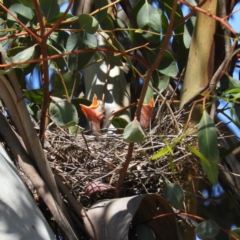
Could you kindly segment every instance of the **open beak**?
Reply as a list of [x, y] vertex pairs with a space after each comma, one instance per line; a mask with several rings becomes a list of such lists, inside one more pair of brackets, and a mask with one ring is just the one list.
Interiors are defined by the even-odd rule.
[[93, 99], [91, 106], [85, 106], [87, 105], [80, 104], [81, 110], [82, 110], [84, 114], [91, 123], [92, 125], [92, 129], [93, 133], [101, 134], [101, 127], [102, 121], [104, 117], [104, 112], [103, 114], [102, 108], [100, 104], [96, 95], [95, 93]]

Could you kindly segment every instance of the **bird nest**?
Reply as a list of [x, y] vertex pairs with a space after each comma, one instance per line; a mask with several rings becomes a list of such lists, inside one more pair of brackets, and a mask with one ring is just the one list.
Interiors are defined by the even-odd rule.
[[[62, 129], [57, 128], [53, 131], [47, 131], [48, 140], [45, 149], [47, 158], [52, 168], [59, 174], [71, 193], [81, 202], [83, 206], [88, 207], [97, 200], [109, 198], [113, 197], [113, 190], [117, 183], [124, 162], [128, 151], [128, 144], [124, 140], [122, 134], [112, 133], [107, 133], [97, 136], [81, 134], [73, 135]], [[172, 153], [167, 153], [158, 159], [152, 161], [152, 156], [157, 152], [166, 147], [168, 143], [173, 143], [173, 141], [183, 134], [183, 128], [182, 121], [184, 113], [180, 111], [173, 113], [171, 109], [166, 107], [164, 112], [159, 108], [164, 114], [159, 114], [150, 128], [146, 132], [146, 138], [144, 142], [134, 144], [132, 159], [128, 168], [120, 194], [121, 197], [147, 193], [157, 193], [162, 194], [162, 190], [165, 184], [169, 182], [176, 182], [183, 186], [187, 181], [191, 180], [191, 176], [202, 175], [198, 160], [191, 154], [187, 152], [186, 147], [181, 146], [182, 141], [192, 146], [196, 144], [196, 136], [186, 136], [172, 148]], [[94, 191], [90, 190], [96, 186]]]

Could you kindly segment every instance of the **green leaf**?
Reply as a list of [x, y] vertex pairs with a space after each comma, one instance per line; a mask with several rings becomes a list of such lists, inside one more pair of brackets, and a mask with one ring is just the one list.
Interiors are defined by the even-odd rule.
[[240, 81], [237, 79], [232, 78], [229, 74], [228, 77], [228, 79], [230, 82], [232, 86], [232, 88], [236, 87], [234, 88], [240, 88]]
[[45, 16], [48, 22], [53, 19], [57, 17], [60, 11], [59, 6], [57, 0], [41, 0], [40, 3], [40, 7], [44, 16]]
[[[163, 57], [157, 69], [162, 75], [171, 76], [169, 77], [174, 77], [178, 74], [178, 70], [176, 62], [174, 58], [170, 52], [166, 50], [164, 53]], [[152, 65], [153, 64], [157, 56], [157, 52], [158, 53], [155, 49], [155, 51], [150, 51], [149, 53], [150, 57], [150, 61]]]
[[240, 98], [240, 88], [238, 87], [233, 87], [235, 88], [230, 88], [223, 92], [222, 95], [222, 96], [229, 95], [234, 96], [232, 97], [236, 98], [231, 100], [233, 101], [237, 99]]
[[117, 129], [124, 129], [128, 124], [128, 123], [124, 118], [120, 117], [115, 117], [110, 120], [110, 121], [113, 126]]
[[[161, 27], [162, 22], [161, 17], [162, 17], [162, 13], [163, 12], [159, 11], [146, 1], [145, 4], [143, 4], [141, 8], [138, 12], [137, 17], [137, 22], [140, 29], [145, 30], [152, 32], [157, 32], [155, 33], [159, 34]], [[145, 38], [149, 41], [155, 42], [159, 42], [160, 38], [160, 36], [159, 35], [155, 35], [151, 33], [147, 32], [146, 32], [142, 34], [144, 38]]]
[[[9, 11], [13, 13], [13, 15], [14, 15], [25, 23], [26, 23], [34, 17], [34, 14], [31, 8], [30, 8], [18, 3], [17, 3], [10, 6]], [[7, 15], [7, 19], [10, 21], [18, 22], [8, 13]]]
[[87, 14], [81, 14], [78, 19], [81, 29], [82, 28], [88, 33], [92, 34], [96, 33], [96, 32], [98, 29], [98, 21], [93, 17]]
[[155, 160], [165, 155], [170, 152], [170, 150], [168, 146], [162, 149], [152, 156], [152, 160]]
[[67, 38], [66, 48], [66, 52], [71, 52], [78, 49], [79, 34], [76, 33], [74, 34], [69, 35], [68, 40]]
[[207, 158], [200, 152], [195, 148], [188, 145], [186, 145], [187, 149], [192, 153], [199, 158], [200, 158], [201, 161], [209, 167], [210, 167], [210, 164]]
[[35, 105], [37, 104], [31, 103], [29, 104], [27, 104], [27, 108], [30, 115], [38, 122], [40, 120], [41, 114], [40, 115], [41, 110], [40, 110], [39, 106]]
[[19, 2], [27, 7], [34, 9], [34, 5], [32, 0], [18, 0]]
[[63, 52], [65, 52], [66, 49], [65, 48], [69, 34], [67, 32], [63, 31], [54, 31], [49, 37], [49, 38], [51, 41], [53, 46], [59, 50]]
[[[35, 46], [31, 46], [33, 47], [30, 47], [24, 50], [12, 57], [9, 57], [5, 59], [8, 64], [12, 63], [16, 63], [25, 62], [33, 59], [34, 57], [35, 50]], [[14, 67], [16, 68], [23, 68], [27, 67], [30, 63], [25, 63], [27, 64], [21, 64]]]
[[172, 55], [169, 51], [165, 51], [164, 54], [163, 58], [158, 68], [159, 72], [167, 76], [174, 77], [178, 74], [178, 70], [176, 62], [173, 56]]
[[89, 106], [93, 103], [89, 100], [84, 98], [73, 98], [75, 99], [71, 99], [71, 103], [74, 104], [77, 109], [81, 108], [80, 107], [79, 104], [83, 104], [84, 105]]
[[[101, 23], [101, 28], [104, 30], [111, 30], [115, 29], [115, 27], [112, 19], [110, 15], [108, 14], [105, 18]], [[99, 19], [98, 21], [100, 22]]]
[[138, 142], [143, 142], [145, 138], [145, 134], [139, 122], [140, 121], [134, 120], [128, 124], [124, 130], [123, 137], [125, 141], [129, 143]]
[[77, 125], [75, 126], [71, 126], [67, 129], [69, 129], [70, 134], [81, 134], [82, 133], [82, 129], [78, 126]]
[[[65, 57], [59, 57], [51, 61], [57, 62], [56, 63], [58, 67], [58, 68], [63, 69], [65, 69], [68, 65], [66, 61]], [[47, 51], [49, 56], [61, 54], [62, 52], [60, 51], [56, 48], [49, 44], [47, 44]]]
[[[87, 45], [88, 48], [96, 48], [98, 44], [97, 41], [96, 35], [95, 34], [91, 34], [86, 32], [81, 32], [79, 38], [80, 43], [84, 43], [86, 46], [85, 45], [85, 49]], [[80, 48], [84, 48], [81, 44], [80, 47]]]
[[[236, 228], [232, 230], [231, 229], [230, 234], [231, 234], [238, 239], [240, 239], [240, 228]], [[230, 236], [229, 235], [229, 240], [235, 240], [235, 238], [234, 238]]]
[[35, 90], [23, 90], [24, 96], [25, 94], [26, 99], [33, 103], [38, 104], [42, 104], [43, 94], [43, 90], [41, 89], [37, 89]]
[[166, 75], [165, 75], [161, 76], [161, 77], [158, 82], [158, 89], [161, 93], [166, 90], [168, 86], [170, 81], [170, 77]]
[[197, 225], [196, 229], [195, 227], [195, 232], [198, 237], [198, 238], [203, 239], [209, 238], [213, 238], [217, 236], [219, 232], [219, 226], [212, 220], [206, 220]]
[[50, 116], [53, 121], [59, 126], [63, 128], [66, 128], [71, 126], [75, 126], [78, 122], [78, 116], [77, 111], [74, 105], [62, 99], [54, 97], [51, 97], [53, 101], [53, 102], [50, 103], [49, 110]]
[[196, 20], [196, 16], [193, 16], [187, 20], [186, 24], [184, 24], [184, 31], [183, 38], [184, 44], [187, 49], [189, 49], [192, 37], [193, 31], [195, 24]]
[[176, 208], [181, 209], [183, 206], [184, 195], [182, 189], [178, 184], [170, 183], [164, 187], [164, 197]]
[[[69, 36], [67, 42], [66, 46], [66, 50], [67, 52], [71, 52], [79, 49], [79, 50], [83, 49], [82, 50], [90, 48], [96, 48], [97, 46], [97, 40], [95, 34], [91, 34], [84, 32], [79, 33], [81, 34], [73, 34]], [[69, 64], [71, 67], [71, 62], [74, 67], [72, 68], [75, 69], [81, 69], [89, 63], [90, 59], [94, 56], [94, 52], [84, 52], [79, 55], [78, 56], [78, 65], [76, 66], [77, 57], [72, 55], [73, 56], [69, 56]]]
[[[93, 16], [98, 20], [99, 24], [100, 23], [104, 22], [102, 21], [106, 19], [107, 15], [107, 8], [105, 8], [105, 9], [98, 12]], [[95, 8], [97, 9], [107, 6], [109, 4], [108, 1], [109, 0], [98, 0], [94, 2]]]
[[8, 50], [7, 52], [7, 56], [10, 57], [15, 55], [26, 49], [28, 49], [24, 46], [18, 46], [14, 47]]
[[204, 161], [201, 161], [202, 167], [204, 171], [207, 175], [210, 181], [213, 185], [217, 183], [218, 181], [218, 162], [219, 154], [218, 150], [217, 133], [214, 123], [211, 118], [206, 111], [204, 111], [201, 120], [199, 124], [197, 136], [198, 136], [199, 149], [203, 156], [209, 161], [210, 165], [209, 167]]
[[79, 75], [79, 73], [76, 74], [75, 71], [70, 71], [66, 73], [62, 76], [62, 79], [58, 74], [56, 77], [54, 81], [52, 95], [54, 96], [61, 97], [69, 95], [67, 96], [69, 96], [76, 90], [79, 85], [80, 80]]

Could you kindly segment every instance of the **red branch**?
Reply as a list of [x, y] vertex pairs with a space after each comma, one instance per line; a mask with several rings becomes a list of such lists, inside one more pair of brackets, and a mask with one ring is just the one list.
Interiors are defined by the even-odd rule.
[[[67, 56], [75, 54], [79, 54], [87, 52], [110, 52], [128, 56], [136, 60], [141, 63], [147, 68], [149, 68], [149, 65], [142, 59], [132, 54], [118, 50], [111, 49], [105, 48], [94, 48], [96, 49], [92, 49], [76, 50], [78, 51], [64, 53], [50, 56], [50, 57], [43, 58], [41, 57], [38, 59], [31, 60], [22, 62], [18, 62], [9, 64], [0, 64], [0, 68], [3, 68], [16, 66], [29, 63], [34, 63], [38, 62], [51, 60], [56, 59], [60, 57]], [[142, 46], [145, 47], [145, 45]]]

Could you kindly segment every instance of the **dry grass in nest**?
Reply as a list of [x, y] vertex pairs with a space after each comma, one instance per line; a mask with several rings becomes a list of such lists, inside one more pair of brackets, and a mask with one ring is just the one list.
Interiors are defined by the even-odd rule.
[[[115, 186], [119, 177], [119, 172], [126, 157], [128, 145], [123, 139], [122, 134], [104, 134], [100, 136], [84, 135], [74, 135], [68, 134], [64, 129], [58, 129], [55, 131], [47, 131], [48, 143], [45, 151], [51, 167], [57, 171], [71, 192], [85, 207], [89, 207], [94, 201], [105, 198], [112, 198], [112, 192], [95, 195], [90, 197], [86, 194], [85, 190], [88, 185], [94, 182], [100, 182]], [[189, 176], [198, 174], [201, 175], [199, 171], [199, 161], [187, 151], [185, 147], [178, 143], [174, 148], [173, 162], [174, 164], [174, 172], [172, 172], [169, 161], [169, 153], [159, 159], [152, 161], [152, 155], [166, 146], [164, 142], [172, 143], [174, 139], [181, 135], [183, 131], [183, 127], [181, 123], [183, 114], [180, 112], [173, 113], [166, 109], [165, 114], [155, 120], [154, 127], [146, 133], [147, 136], [144, 142], [135, 144], [132, 160], [128, 169], [121, 191], [121, 197], [139, 194], [150, 193], [157, 193], [161, 194], [164, 185], [170, 181], [179, 183], [181, 186], [186, 181], [185, 176]], [[188, 136], [182, 140], [192, 146], [196, 143], [196, 136]]]

